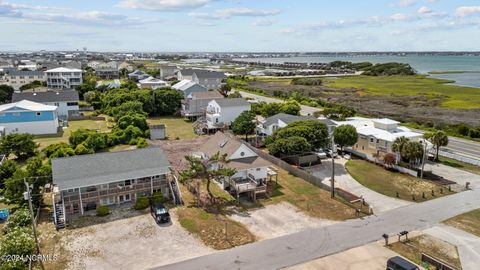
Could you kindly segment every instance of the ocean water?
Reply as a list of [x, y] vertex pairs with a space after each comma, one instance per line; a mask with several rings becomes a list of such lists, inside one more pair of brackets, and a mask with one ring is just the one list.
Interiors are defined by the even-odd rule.
[[408, 63], [421, 74], [427, 74], [432, 71], [463, 71], [466, 73], [452, 74], [432, 74], [431, 77], [455, 80], [454, 84], [480, 88], [480, 56], [424, 56], [408, 55], [406, 56], [320, 56], [308, 56], [284, 58], [243, 58], [237, 60], [268, 62], [272, 63], [295, 62], [300, 62], [304, 63], [342, 61], [359, 62], [367, 62], [378, 63], [397, 62]]

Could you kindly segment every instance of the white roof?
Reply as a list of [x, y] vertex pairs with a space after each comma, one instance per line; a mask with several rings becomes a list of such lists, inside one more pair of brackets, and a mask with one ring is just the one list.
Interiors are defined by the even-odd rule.
[[23, 100], [18, 102], [1, 105], [0, 106], [0, 112], [9, 110], [16, 107], [17, 108], [25, 110], [34, 111], [53, 111], [57, 109], [57, 106], [45, 105], [40, 103], [34, 102], [27, 100]]
[[385, 118], [381, 119], [374, 119], [373, 122], [374, 122], [387, 125], [397, 124], [401, 123], [399, 122], [391, 119]]
[[155, 78], [151, 76], [147, 78], [139, 81], [139, 83], [144, 84], [165, 84], [166, 86], [166, 82], [160, 79]]
[[399, 122], [387, 118], [381, 119], [372, 119], [360, 117], [352, 117], [347, 119], [347, 121], [334, 121], [337, 126], [344, 125], [351, 125], [355, 127], [359, 135], [371, 136], [381, 140], [392, 142], [398, 137], [415, 138], [422, 137], [422, 134], [411, 131], [408, 127], [398, 126], [397, 128], [388, 130], [377, 128], [374, 125], [374, 123], [392, 124], [398, 124]]
[[190, 80], [182, 80], [176, 84], [172, 86], [172, 88], [180, 91], [184, 91], [195, 85], [196, 85], [196, 83]]
[[82, 72], [82, 70], [73, 68], [59, 67], [60, 68], [56, 68], [45, 71], [47, 72]]

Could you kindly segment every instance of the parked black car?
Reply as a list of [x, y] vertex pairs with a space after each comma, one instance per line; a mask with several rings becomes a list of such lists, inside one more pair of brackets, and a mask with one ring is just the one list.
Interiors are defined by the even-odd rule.
[[408, 261], [399, 256], [398, 256], [390, 258], [387, 262], [387, 266], [386, 270], [419, 270], [419, 267]]
[[170, 220], [170, 215], [167, 208], [164, 205], [160, 203], [151, 203], [150, 206], [150, 211], [152, 216], [153, 216], [157, 223], [168, 223]]

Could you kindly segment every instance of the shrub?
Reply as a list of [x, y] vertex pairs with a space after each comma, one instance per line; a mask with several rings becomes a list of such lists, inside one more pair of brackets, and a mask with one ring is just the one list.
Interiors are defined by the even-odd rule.
[[137, 148], [146, 148], [148, 145], [147, 141], [143, 138], [139, 138], [137, 141], [137, 145], [136, 143]]
[[31, 225], [31, 217], [28, 209], [22, 208], [20, 208], [11, 215], [8, 220], [5, 226], [4, 231], [6, 233], [8, 233], [19, 227], [27, 227]]
[[166, 202], [167, 199], [164, 196], [162, 192], [154, 192], [152, 195], [152, 199], [154, 203], [162, 203]]
[[109, 214], [110, 212], [110, 210], [108, 206], [106, 205], [102, 205], [97, 207], [96, 212], [97, 216], [105, 216]]
[[139, 198], [138, 198], [133, 208], [136, 210], [141, 210], [146, 209], [149, 205], [149, 201], [147, 197], [141, 197]]
[[2, 241], [0, 241], [0, 255], [29, 255], [34, 254], [35, 250], [35, 241], [34, 241], [31, 228], [27, 227], [17, 227], [9, 232], [9, 233], [3, 236]]

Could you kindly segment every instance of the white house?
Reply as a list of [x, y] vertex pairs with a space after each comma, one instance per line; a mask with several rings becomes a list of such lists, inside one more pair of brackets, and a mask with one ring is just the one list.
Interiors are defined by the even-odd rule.
[[242, 98], [226, 98], [222, 99], [216, 99], [209, 102], [207, 106], [206, 113], [206, 121], [209, 129], [212, 129], [230, 125], [242, 112], [251, 110], [251, 104], [246, 100]]
[[140, 88], [148, 88], [155, 89], [168, 87], [168, 84], [164, 81], [160, 79], [155, 78], [151, 76], [147, 78], [139, 81]]
[[45, 134], [55, 134], [58, 132], [59, 124], [56, 106], [46, 105], [26, 100], [21, 101], [8, 104], [0, 105], [0, 126], [3, 127], [5, 135], [16, 133], [28, 133], [36, 135]]
[[207, 88], [201, 85], [190, 80], [183, 80], [179, 82], [172, 86], [172, 88], [183, 93], [184, 97], [186, 98], [190, 95], [195, 92], [207, 92], [208, 90]]
[[176, 66], [162, 66], [159, 68], [160, 72], [160, 77], [161, 79], [165, 79], [169, 77], [173, 77], [175, 76], [175, 72], [177, 68]]
[[227, 190], [238, 198], [242, 193], [248, 194], [251, 198], [255, 199], [258, 194], [265, 194], [267, 183], [271, 178], [277, 174], [271, 163], [260, 157], [246, 145], [235, 139], [227, 136], [221, 132], [217, 132], [215, 135], [211, 136], [207, 142], [201, 147], [199, 152], [193, 154], [194, 158], [209, 159], [218, 153], [222, 156], [225, 156], [225, 161], [221, 161], [216, 164], [213, 164], [212, 169], [219, 168], [219, 165], [225, 168], [235, 169], [236, 173], [229, 178], [223, 178], [215, 179], [217, 184], [223, 189]]
[[54, 91], [46, 91], [28, 92], [14, 93], [12, 96], [12, 102], [18, 102], [24, 100], [28, 100], [30, 101], [58, 107], [57, 112], [58, 116], [63, 119], [67, 119], [71, 116], [75, 116], [79, 114], [79, 93], [75, 90], [58, 90]]
[[196, 118], [204, 115], [209, 102], [215, 99], [222, 99], [225, 97], [217, 91], [208, 91], [206, 92], [194, 92], [190, 94], [184, 99], [182, 101], [182, 107], [181, 112], [182, 116], [190, 118]]
[[372, 119], [360, 117], [351, 117], [344, 121], [335, 122], [337, 126], [344, 125], [351, 125], [355, 127], [359, 136], [357, 144], [352, 147], [355, 150], [390, 153], [392, 152], [391, 147], [396, 138], [405, 137], [411, 140], [418, 141], [424, 136], [420, 133], [414, 132], [407, 127], [399, 126], [397, 121], [385, 118], [381, 119]]
[[274, 134], [272, 133], [277, 130], [285, 127], [289, 124], [294, 122], [306, 120], [319, 120], [312, 116], [300, 116], [287, 114], [283, 113], [280, 113], [273, 116], [264, 119], [261, 123], [257, 125], [256, 130], [257, 135], [264, 137]]
[[74, 89], [78, 86], [83, 83], [82, 70], [73, 68], [60, 67], [52, 69], [46, 71], [47, 83], [47, 87], [54, 89]]

